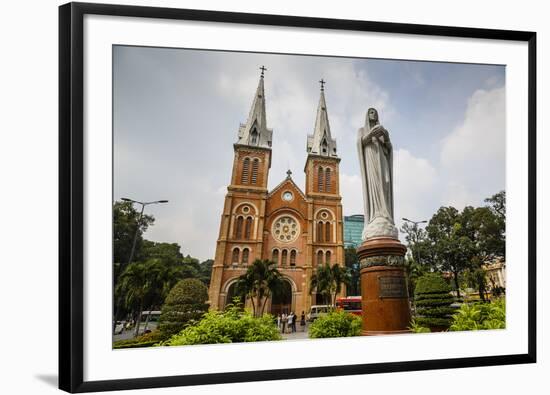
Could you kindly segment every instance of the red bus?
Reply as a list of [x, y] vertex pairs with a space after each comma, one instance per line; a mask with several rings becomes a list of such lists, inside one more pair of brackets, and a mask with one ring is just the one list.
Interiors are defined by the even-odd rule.
[[362, 313], [361, 296], [347, 296], [349, 297], [339, 298], [336, 301], [336, 307], [345, 311], [352, 314], [360, 316]]

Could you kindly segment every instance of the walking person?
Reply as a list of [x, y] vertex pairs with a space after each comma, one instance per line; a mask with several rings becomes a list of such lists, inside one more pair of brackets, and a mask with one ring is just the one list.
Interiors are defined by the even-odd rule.
[[285, 330], [287, 322], [287, 317], [285, 313], [283, 313], [281, 317], [281, 333], [285, 334]]
[[303, 310], [301, 314], [300, 325], [303, 333], [305, 331], [306, 321], [305, 313]]
[[280, 332], [281, 328], [281, 315], [280, 312], [277, 316], [277, 326]]
[[287, 318], [288, 322], [287, 323], [287, 332], [290, 333], [292, 329], [292, 321], [293, 323], [292, 317], [293, 319], [292, 313], [290, 313]]
[[297, 320], [297, 316], [293, 311], [292, 314], [292, 331], [293, 333], [297, 332], [296, 322]]

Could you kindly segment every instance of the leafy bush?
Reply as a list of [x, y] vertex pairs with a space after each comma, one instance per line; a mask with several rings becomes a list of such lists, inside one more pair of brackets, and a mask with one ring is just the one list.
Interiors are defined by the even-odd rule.
[[163, 340], [162, 334], [159, 330], [155, 330], [132, 339], [118, 341], [114, 343], [113, 348], [118, 349], [129, 348], [150, 347]]
[[451, 316], [457, 310], [450, 305], [454, 302], [454, 297], [450, 294], [451, 288], [442, 277], [436, 273], [429, 273], [420, 277], [417, 281], [415, 292], [415, 305], [416, 309], [415, 326], [431, 328], [429, 330], [446, 330], [451, 324]]
[[408, 328], [414, 333], [429, 333], [431, 332], [430, 328], [425, 327], [421, 326], [417, 323], [415, 319], [414, 318], [411, 322], [411, 326]]
[[309, 329], [309, 338], [323, 338], [344, 337], [359, 336], [361, 333], [361, 327], [362, 321], [360, 317], [345, 312], [341, 310], [335, 310], [316, 319], [311, 325]]
[[173, 287], [167, 296], [161, 310], [159, 322], [159, 328], [164, 339], [167, 339], [173, 335], [180, 332], [186, 326], [199, 320], [208, 309], [206, 302], [208, 298], [208, 291], [204, 283], [197, 279], [192, 278], [188, 278], [180, 281]]
[[506, 325], [505, 303], [505, 299], [500, 299], [487, 303], [463, 304], [453, 317], [453, 321], [450, 330], [453, 331], [478, 330], [491, 329], [504, 329]]
[[277, 340], [281, 340], [282, 338], [272, 316], [267, 314], [260, 317], [254, 317], [250, 312], [242, 310], [241, 306], [237, 305], [229, 305], [225, 311], [211, 311], [205, 314], [203, 318], [198, 323], [188, 326], [179, 333], [173, 336], [167, 341], [161, 344], [170, 346], [183, 345], [246, 342]]

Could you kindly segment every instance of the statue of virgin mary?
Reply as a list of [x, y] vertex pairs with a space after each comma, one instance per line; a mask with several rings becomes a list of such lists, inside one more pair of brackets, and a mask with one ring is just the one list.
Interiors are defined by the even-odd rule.
[[388, 132], [379, 122], [377, 109], [369, 108], [367, 112], [365, 126], [358, 131], [358, 150], [362, 179], [364, 205], [365, 223], [362, 235], [363, 240], [379, 237], [386, 237], [397, 238], [398, 232], [394, 222], [393, 197], [393, 151]]

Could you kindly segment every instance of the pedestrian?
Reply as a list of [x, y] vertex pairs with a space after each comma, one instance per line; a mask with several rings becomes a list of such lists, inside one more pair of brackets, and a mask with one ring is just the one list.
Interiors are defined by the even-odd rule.
[[281, 315], [280, 312], [277, 316], [277, 326], [280, 332], [281, 328]]
[[293, 311], [292, 314], [292, 332], [297, 332], [297, 328], [296, 326], [297, 316]]
[[281, 319], [281, 333], [285, 334], [286, 323], [287, 325], [287, 317], [285, 313], [283, 313]]
[[292, 313], [290, 313], [287, 318], [288, 319], [287, 326], [287, 331], [289, 334], [292, 330], [292, 325], [293, 319], [292, 321], [293, 316]]
[[303, 332], [305, 331], [306, 321], [305, 313], [303, 310], [301, 314], [300, 324]]

